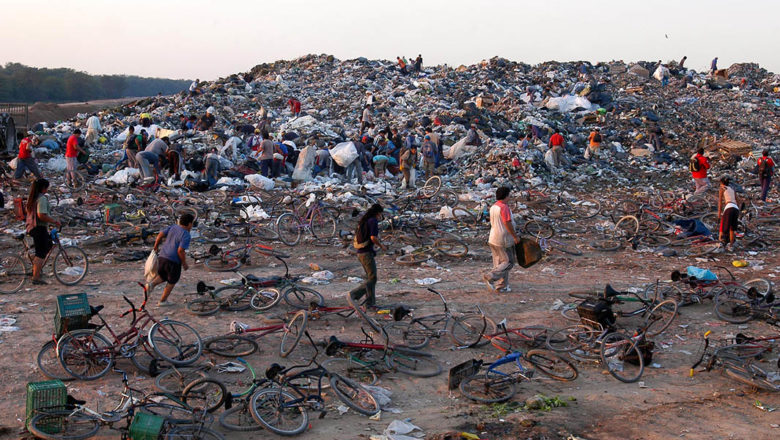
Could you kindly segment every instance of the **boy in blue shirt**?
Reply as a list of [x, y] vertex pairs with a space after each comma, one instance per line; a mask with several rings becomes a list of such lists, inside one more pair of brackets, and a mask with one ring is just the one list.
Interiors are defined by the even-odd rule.
[[188, 271], [188, 265], [186, 259], [186, 252], [190, 244], [190, 232], [193, 226], [194, 218], [192, 214], [186, 213], [180, 217], [178, 224], [169, 226], [159, 233], [154, 244], [154, 251], [158, 253], [158, 259], [157, 276], [145, 286], [149, 295], [157, 285], [168, 282], [157, 305], [158, 307], [171, 305], [167, 300], [173, 288], [180, 278], [182, 268]]

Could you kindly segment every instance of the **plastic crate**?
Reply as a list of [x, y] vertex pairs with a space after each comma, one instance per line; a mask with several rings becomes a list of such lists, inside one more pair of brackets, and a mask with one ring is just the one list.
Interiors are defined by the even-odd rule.
[[54, 319], [55, 332], [58, 338], [67, 331], [85, 328], [87, 327], [91, 316], [90, 309], [86, 293], [79, 293], [75, 294], [66, 294], [58, 295], [57, 300], [57, 306]]
[[121, 215], [122, 211], [121, 205], [117, 204], [105, 204], [104, 207], [104, 220], [106, 224], [115, 223]]
[[[52, 381], [34, 382], [27, 383], [26, 410], [26, 416], [25, 427], [38, 409], [44, 408], [55, 409], [64, 409], [67, 399], [67, 389], [63, 382], [59, 380], [50, 380]], [[52, 426], [53, 432], [58, 428], [56, 426]]]
[[129, 438], [132, 440], [158, 440], [165, 420], [164, 418], [155, 415], [138, 412], [135, 414], [129, 429]]
[[448, 390], [453, 390], [458, 388], [461, 381], [466, 378], [477, 374], [483, 364], [482, 360], [472, 359], [455, 366], [449, 370], [448, 385]]

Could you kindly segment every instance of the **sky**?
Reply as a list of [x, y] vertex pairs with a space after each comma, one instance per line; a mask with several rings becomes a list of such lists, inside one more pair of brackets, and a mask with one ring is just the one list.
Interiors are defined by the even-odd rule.
[[94, 74], [124, 74], [171, 78], [211, 80], [252, 69], [257, 64], [324, 52], [343, 60], [360, 57], [393, 60], [399, 55], [410, 57], [423, 56], [425, 64], [471, 64], [496, 56], [531, 64], [547, 61], [676, 60], [687, 54], [686, 66], [699, 70], [707, 70], [713, 57], [719, 57], [719, 68], [738, 62], [755, 62], [772, 72], [780, 72], [780, 0], [468, 0], [380, 0], [272, 0], [131, 0], [0, 0], [3, 17], [13, 17], [0, 25], [0, 63], [15, 62], [37, 67], [66, 67]]

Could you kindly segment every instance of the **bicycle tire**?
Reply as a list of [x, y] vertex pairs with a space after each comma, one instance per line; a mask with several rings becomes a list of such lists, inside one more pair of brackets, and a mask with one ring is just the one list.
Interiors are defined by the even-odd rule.
[[248, 356], [256, 352], [259, 348], [258, 344], [254, 339], [241, 335], [231, 334], [207, 339], [204, 343], [204, 350], [208, 351], [217, 355], [227, 357], [233, 357]]
[[421, 349], [427, 346], [430, 342], [430, 336], [433, 331], [419, 320], [416, 319], [411, 321], [394, 321], [387, 324], [383, 327], [384, 333], [392, 340], [402, 341], [403, 345], [413, 349]]
[[618, 250], [623, 246], [623, 242], [619, 240], [609, 239], [602, 239], [592, 242], [590, 245], [593, 249], [598, 251], [605, 252], [613, 252]]
[[178, 425], [173, 427], [170, 431], [166, 433], [164, 439], [167, 440], [225, 440], [225, 437], [220, 433], [210, 429], [200, 424], [193, 425]]
[[523, 227], [524, 232], [538, 239], [548, 239], [554, 236], [555, 230], [550, 224], [535, 219], [531, 219], [526, 222]]
[[462, 395], [472, 400], [483, 403], [498, 403], [510, 400], [516, 393], [516, 387], [514, 379], [504, 377], [498, 378], [487, 377], [486, 375], [477, 375], [464, 378], [459, 385], [459, 389]]
[[316, 239], [324, 239], [333, 238], [336, 233], [336, 219], [330, 214], [320, 211], [314, 211], [309, 222], [309, 226], [312, 234]]
[[620, 218], [613, 228], [613, 233], [618, 237], [629, 239], [633, 238], [638, 233], [639, 229], [639, 222], [636, 216], [631, 215], [627, 215]]
[[[299, 399], [287, 391], [278, 388], [267, 388], [256, 391], [251, 397], [249, 407], [254, 420], [268, 430], [277, 434], [285, 436], [293, 436], [304, 432], [308, 426], [308, 415], [306, 409], [302, 405], [296, 404], [292, 404], [289, 402], [295, 402]], [[286, 415], [292, 422], [290, 428], [284, 428], [280, 426]]]
[[467, 256], [469, 248], [465, 242], [451, 238], [441, 238], [434, 241], [433, 248], [438, 252], [448, 257], [461, 258]]
[[[632, 383], [637, 381], [641, 378], [644, 368], [644, 361], [641, 351], [635, 342], [627, 336], [621, 333], [614, 332], [605, 335], [601, 342], [600, 354], [602, 363], [609, 373], [617, 379], [625, 383]], [[634, 359], [638, 365], [632, 368], [633, 363], [628, 360]]]
[[65, 371], [75, 378], [86, 381], [97, 379], [108, 373], [114, 363], [114, 355], [112, 349], [112, 344], [105, 336], [92, 330], [76, 330], [67, 333], [61, 337], [57, 344], [58, 357]]
[[532, 349], [525, 354], [526, 359], [540, 372], [554, 379], [562, 381], [574, 381], [578, 376], [578, 371], [574, 364], [554, 352], [546, 350]]
[[[55, 278], [64, 285], [71, 286], [75, 285], [82, 281], [88, 272], [89, 266], [89, 262], [86, 253], [80, 248], [76, 246], [62, 246], [55, 256], [52, 264]], [[67, 278], [63, 275], [65, 271], [72, 268], [75, 271], [79, 273], [72, 276], [75, 278]], [[60, 266], [67, 265], [64, 267]]]
[[[187, 406], [183, 406], [178, 404], [162, 403], [147, 403], [137, 408], [136, 411], [161, 417], [170, 423], [175, 424], [199, 423], [198, 418], [202, 416], [201, 414], [196, 415], [193, 409]], [[208, 413], [205, 422], [210, 423], [208, 421], [211, 417]]]
[[207, 378], [208, 374], [201, 368], [193, 368], [186, 367], [182, 368], [174, 368], [166, 369], [155, 378], [155, 388], [162, 393], [168, 393], [176, 395], [181, 394], [186, 387], [191, 383], [200, 379]]
[[718, 292], [713, 299], [714, 311], [719, 318], [727, 322], [739, 324], [749, 322], [753, 317], [753, 309], [751, 301], [746, 295], [742, 295], [728, 289], [723, 289]]
[[23, 259], [17, 255], [6, 254], [0, 257], [0, 293], [5, 294], [12, 294], [17, 292], [22, 289], [27, 277], [27, 270]]
[[714, 243], [694, 244], [684, 251], [686, 256], [694, 257], [706, 255], [716, 251], [722, 247], [721, 242], [712, 242]]
[[495, 334], [497, 331], [497, 327], [494, 321], [486, 316], [478, 313], [466, 313], [451, 320], [449, 335], [454, 343], [458, 346], [464, 347], [480, 347], [490, 343], [488, 339], [482, 337], [486, 334]]
[[339, 399], [350, 408], [361, 414], [369, 416], [376, 414], [380, 411], [380, 407], [376, 399], [368, 390], [358, 383], [346, 378], [342, 377], [337, 374], [331, 374], [329, 379], [330, 387]]
[[420, 264], [431, 259], [432, 255], [428, 253], [424, 252], [413, 252], [407, 254], [401, 255], [396, 258], [396, 262], [402, 265], [415, 265]]
[[206, 377], [189, 383], [184, 389], [181, 395], [182, 401], [191, 407], [205, 409], [207, 412], [212, 413], [222, 406], [227, 398], [228, 394], [224, 384], [218, 380]]
[[322, 307], [325, 303], [324, 298], [320, 293], [315, 290], [310, 288], [294, 285], [289, 287], [284, 291], [283, 296], [284, 301], [291, 307], [301, 310], [309, 310], [311, 306]]
[[207, 242], [217, 244], [230, 242], [232, 236], [228, 230], [222, 228], [212, 227], [208, 227], [198, 230], [201, 238]]
[[243, 311], [250, 308], [251, 298], [247, 289], [244, 285], [235, 285], [233, 286], [225, 286], [215, 290], [213, 293], [219, 300], [221, 304], [221, 307], [229, 311]]
[[716, 352], [718, 357], [723, 358], [742, 360], [759, 357], [766, 352], [771, 350], [768, 346], [751, 344], [751, 342], [746, 342], [742, 344], [734, 344], [728, 345], [718, 348]]
[[364, 311], [362, 305], [358, 304], [356, 300], [352, 298], [350, 294], [347, 294], [347, 299], [349, 304], [355, 311], [358, 316], [374, 330], [378, 334], [383, 334], [383, 330], [379, 323], [371, 317]]
[[[148, 341], [150, 346], [159, 357], [177, 366], [185, 366], [194, 363], [200, 356], [202, 352], [202, 340], [196, 331], [190, 325], [177, 321], [165, 319], [154, 324], [151, 328], [148, 335]], [[169, 344], [175, 347], [177, 355], [173, 356], [163, 353], [163, 344]], [[191, 333], [186, 341], [182, 340], [182, 329]], [[164, 325], [167, 330], [162, 330]], [[179, 330], [173, 331], [178, 326]]]
[[[100, 428], [100, 422], [95, 417], [80, 412], [73, 414], [73, 410], [45, 410], [33, 416], [27, 425], [27, 429], [37, 438], [47, 440], [79, 440], [92, 438], [97, 434]], [[59, 429], [60, 432], [47, 432]]]
[[757, 389], [775, 392], [780, 391], [780, 386], [776, 385], [768, 380], [753, 372], [749, 371], [745, 368], [739, 368], [732, 366], [728, 366], [724, 371], [727, 376], [742, 383]]
[[575, 256], [580, 256], [584, 253], [575, 247], [569, 246], [561, 242], [555, 241], [552, 246], [552, 248], [556, 249], [564, 253]]
[[275, 223], [276, 227], [276, 230], [280, 240], [286, 245], [290, 246], [294, 246], [299, 243], [301, 236], [301, 221], [295, 214], [287, 212], [278, 217]]
[[574, 203], [572, 203], [574, 212], [576, 216], [582, 219], [586, 219], [594, 217], [600, 213], [601, 209], [601, 203], [597, 200], [593, 198], [584, 198]]
[[272, 288], [263, 288], [253, 294], [250, 300], [250, 306], [252, 309], [262, 311], [271, 309], [281, 301], [282, 296], [278, 289]]
[[322, 367], [326, 369], [330, 374], [332, 373], [350, 379], [363, 385], [375, 385], [379, 378], [375, 370], [369, 365], [348, 357], [342, 358], [334, 358], [328, 359], [322, 363]]
[[250, 233], [256, 238], [267, 241], [271, 241], [279, 239], [279, 235], [277, 231], [273, 228], [269, 226], [265, 225], [255, 225], [250, 229]]
[[589, 326], [582, 324], [578, 324], [559, 329], [548, 334], [546, 342], [547, 348], [555, 352], [571, 352], [584, 347], [593, 342], [598, 335], [598, 331]]
[[286, 358], [296, 348], [300, 341], [306, 330], [308, 318], [308, 312], [304, 310], [300, 310], [284, 325], [284, 332], [281, 339], [280, 346], [280, 353], [281, 357]]
[[43, 375], [52, 380], [70, 381], [74, 379], [63, 367], [59, 360], [56, 348], [56, 341], [50, 340], [42, 347], [37, 356], [37, 364], [39, 369]]
[[765, 278], [755, 278], [750, 280], [743, 283], [742, 284], [745, 290], [755, 287], [758, 294], [762, 296], [766, 296], [773, 291], [773, 287], [771, 281]]
[[438, 193], [442, 185], [442, 180], [440, 176], [432, 176], [426, 180], [424, 184], [420, 189], [421, 194], [426, 198], [431, 198]]
[[459, 203], [459, 199], [457, 194], [453, 191], [448, 189], [444, 189], [437, 192], [435, 196], [437, 202], [444, 206], [454, 209]]
[[672, 299], [668, 299], [661, 302], [654, 306], [647, 317], [645, 322], [646, 330], [646, 336], [651, 338], [659, 335], [662, 333], [669, 327], [676, 317], [678, 312], [678, 304], [676, 300]]
[[186, 303], [186, 307], [189, 312], [197, 316], [207, 316], [215, 314], [220, 308], [221, 304], [219, 300], [209, 297], [205, 297], [203, 298], [197, 298], [193, 300]]
[[232, 257], [227, 259], [224, 255], [222, 256], [214, 256], [207, 258], [204, 262], [204, 264], [209, 271], [218, 272], [223, 272], [234, 271], [241, 267], [243, 263], [241, 259]]
[[417, 377], [433, 377], [439, 375], [442, 371], [442, 366], [433, 356], [425, 353], [414, 354], [409, 350], [399, 351], [397, 350], [392, 352], [389, 356], [385, 358], [387, 367], [402, 373]]
[[246, 432], [259, 430], [263, 428], [255, 421], [249, 409], [248, 403], [242, 403], [224, 411], [219, 418], [220, 425], [226, 429], [233, 431]]
[[561, 315], [566, 319], [570, 321], [576, 322], [580, 322], [580, 317], [577, 308], [578, 304], [574, 303], [572, 304], [565, 304], [561, 308]]

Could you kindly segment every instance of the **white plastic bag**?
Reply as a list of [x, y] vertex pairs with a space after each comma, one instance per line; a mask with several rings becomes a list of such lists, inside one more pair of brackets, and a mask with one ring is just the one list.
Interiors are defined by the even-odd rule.
[[274, 187], [274, 181], [260, 174], [251, 174], [245, 176], [245, 180], [247, 180], [253, 187], [257, 187], [266, 190], [272, 190]]
[[316, 151], [314, 146], [308, 146], [303, 149], [299, 155], [292, 177], [295, 180], [304, 181], [308, 181], [312, 179], [312, 169], [315, 161]]
[[157, 275], [158, 255], [156, 251], [152, 250], [147, 259], [145, 264], [144, 271], [144, 277], [147, 282], [151, 282]]
[[347, 167], [358, 157], [358, 153], [356, 148], [353, 142], [346, 142], [338, 144], [330, 150], [330, 154], [335, 163], [342, 167]]

